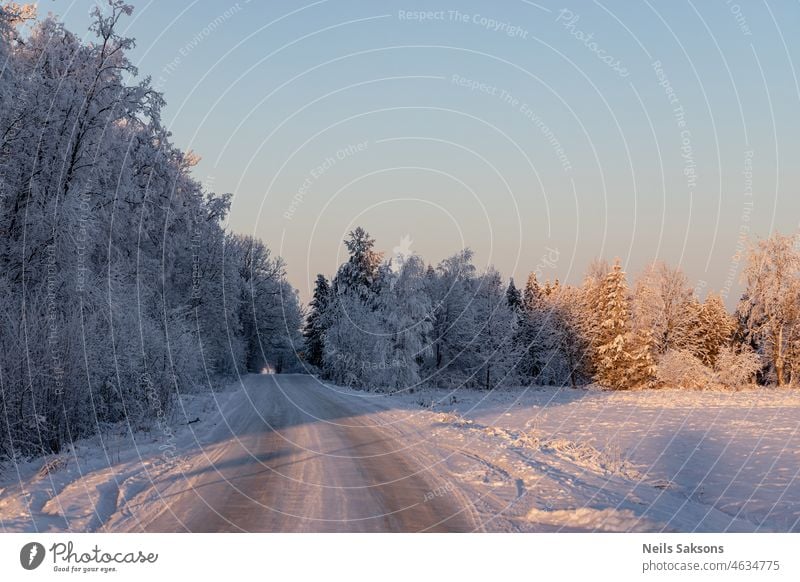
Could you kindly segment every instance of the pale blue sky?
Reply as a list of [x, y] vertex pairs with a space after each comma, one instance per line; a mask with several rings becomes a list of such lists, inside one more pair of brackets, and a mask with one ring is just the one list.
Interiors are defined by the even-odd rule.
[[[530, 269], [577, 283], [592, 256], [621, 257], [632, 276], [654, 257], [681, 264], [700, 289], [728, 290], [731, 300], [739, 293], [736, 249], [743, 231], [763, 236], [772, 230], [793, 231], [800, 220], [797, 161], [800, 101], [795, 65], [800, 63], [800, 2], [711, 2], [504, 2], [226, 2], [198, 0], [191, 2], [141, 1], [123, 27], [138, 41], [131, 58], [167, 94], [166, 120], [177, 144], [204, 157], [195, 175], [215, 190], [235, 192], [230, 227], [259, 236], [287, 259], [290, 278], [306, 298], [316, 272], [331, 274], [342, 259], [341, 238], [357, 224], [364, 226], [388, 254], [408, 234], [412, 250], [435, 262], [466, 245], [476, 249], [478, 264], [494, 263], [504, 274], [523, 280]], [[91, 0], [40, 1], [40, 11], [61, 13], [72, 30], [86, 30]], [[432, 11], [425, 21], [408, 19], [408, 12]]]

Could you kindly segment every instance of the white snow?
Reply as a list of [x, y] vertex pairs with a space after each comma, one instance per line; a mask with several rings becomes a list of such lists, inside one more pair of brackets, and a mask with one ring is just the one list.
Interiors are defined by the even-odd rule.
[[[769, 387], [735, 392], [660, 390], [625, 392], [548, 388], [505, 389], [488, 393], [470, 391], [425, 393], [426, 405], [433, 399], [444, 429], [437, 430], [434, 442], [456, 442], [509, 485], [503, 500], [514, 505], [506, 515], [520, 516], [561, 529], [700, 531], [800, 531], [800, 392]], [[615, 526], [591, 525], [607, 514]], [[418, 401], [414, 394], [391, 398]], [[467, 479], [478, 476], [462, 469], [460, 474]], [[455, 472], [460, 472], [455, 459], [451, 459]]]
[[[79, 531], [98, 531], [111, 517], [128, 514], [128, 500], [151, 487], [152, 482], [162, 475], [181, 470], [189, 458], [201, 451], [209, 431], [213, 430], [226, 414], [220, 414], [237, 392], [235, 384], [222, 392], [182, 395], [170, 422], [147, 432], [138, 432], [132, 437], [127, 426], [122, 425], [101, 435], [78, 441], [63, 454], [4, 467], [0, 479], [0, 530], [11, 532]], [[58, 459], [59, 468], [46, 472], [43, 466]], [[196, 418], [201, 422], [187, 424]]]
[[[429, 480], [440, 484], [428, 498], [450, 497], [452, 504], [463, 507], [482, 531], [800, 531], [800, 392], [766, 388], [735, 392], [685, 391], [672, 390], [625, 392], [545, 387], [478, 391], [435, 391], [382, 395], [329, 386], [363, 423], [388, 428]], [[171, 490], [153, 483], [191, 482], [191, 474], [218, 459], [221, 435], [252, 411], [246, 389], [232, 388], [218, 394], [186, 396], [174, 436], [140, 434], [135, 438], [111, 434], [77, 443], [65, 458], [66, 466], [42, 475], [42, 459], [6, 468], [0, 487], [0, 527], [6, 531], [56, 531], [137, 530], [137, 520], [163, 512], [162, 494]], [[166, 458], [163, 447], [168, 439], [175, 448], [175, 458]], [[336, 463], [335, 455], [323, 455], [326, 463]], [[330, 479], [336, 479], [332, 465], [326, 465]], [[198, 415], [202, 422], [185, 425]]]

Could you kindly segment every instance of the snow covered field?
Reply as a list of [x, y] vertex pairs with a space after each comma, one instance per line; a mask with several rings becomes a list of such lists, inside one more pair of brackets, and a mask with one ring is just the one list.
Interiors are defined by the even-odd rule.
[[[372, 502], [391, 515], [393, 503], [401, 505], [396, 528], [414, 531], [436, 526], [422, 522], [452, 511], [451, 529], [487, 531], [800, 531], [800, 392], [764, 388], [738, 392], [690, 392], [669, 390], [634, 392], [540, 388], [493, 391], [428, 391], [387, 396], [327, 386], [305, 376], [249, 376], [244, 387], [234, 386], [219, 394], [186, 396], [173, 423], [138, 435], [135, 442], [119, 433], [80, 442], [48, 472], [42, 471], [44, 459], [4, 468], [0, 484], [0, 527], [5, 531], [117, 531], [170, 530], [164, 514], [179, 515], [191, 531], [217, 530], [221, 524], [200, 516], [199, 495], [215, 510], [238, 512], [249, 520], [234, 526], [249, 530], [321, 529], [334, 515], [343, 530], [369, 523], [356, 515]], [[296, 472], [280, 474], [319, 494], [295, 495], [271, 474], [286, 465]], [[387, 451], [364, 453], [376, 439], [344, 438], [360, 429], [384, 443]], [[310, 409], [323, 400], [336, 408], [336, 422]], [[303, 512], [303, 527], [293, 528], [292, 511]], [[382, 493], [367, 500], [363, 492], [375, 489]], [[385, 520], [374, 524], [376, 529], [394, 527]], [[280, 520], [269, 510], [281, 503]], [[242, 447], [253, 458], [242, 464]], [[340, 420], [345, 409], [353, 424]], [[272, 404], [283, 396], [287, 406]]]
[[[433, 406], [440, 412], [441, 428], [433, 428], [432, 439], [472, 453], [482, 464], [469, 469], [459, 454], [447, 459], [453, 474], [476, 484], [482, 480], [495, 486], [495, 495], [512, 505], [503, 517], [511, 517], [509, 525], [520, 529], [690, 531], [800, 531], [800, 394], [795, 391], [762, 388], [739, 392], [692, 392], [673, 390], [622, 392], [544, 388], [499, 391], [425, 394], [424, 401], [437, 400], [449, 404]], [[449, 405], [452, 395], [458, 402]], [[412, 394], [402, 400], [415, 400]]]

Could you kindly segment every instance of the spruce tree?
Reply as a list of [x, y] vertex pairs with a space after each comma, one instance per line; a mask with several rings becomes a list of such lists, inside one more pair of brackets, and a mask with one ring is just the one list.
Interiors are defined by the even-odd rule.
[[735, 328], [734, 318], [728, 313], [719, 294], [709, 293], [699, 312], [697, 357], [706, 365], [713, 368], [716, 364], [717, 358], [722, 348], [729, 344], [733, 335]]
[[305, 359], [311, 365], [322, 368], [324, 353], [324, 336], [327, 325], [325, 313], [330, 299], [330, 286], [324, 275], [318, 274], [316, 279], [313, 297], [310, 303], [310, 311], [304, 328], [305, 346]]
[[655, 342], [652, 330], [643, 328], [629, 334], [627, 350], [627, 368], [626, 381], [622, 387], [644, 387], [649, 385], [655, 378], [657, 368], [655, 358]]
[[354, 294], [365, 303], [373, 304], [375, 292], [380, 278], [380, 268], [382, 260], [382, 254], [374, 250], [374, 240], [362, 227], [357, 227], [344, 242], [349, 254], [348, 261], [341, 266], [332, 284], [333, 290], [337, 295], [346, 294]]
[[559, 365], [562, 369], [559, 377], [554, 378], [561, 386], [567, 382], [574, 388], [578, 386], [578, 383], [588, 376], [587, 363], [588, 345], [582, 329], [582, 320], [584, 316], [582, 290], [571, 286], [564, 286], [552, 303], [552, 314], [554, 321], [552, 328], [552, 356], [548, 359], [552, 362], [557, 359]]
[[512, 277], [506, 290], [506, 298], [508, 306], [517, 314], [522, 308], [522, 296], [520, 292], [516, 287]]
[[596, 359], [595, 364], [596, 378], [603, 385], [613, 388], [628, 388], [631, 384], [630, 376], [632, 357], [630, 353], [630, 312], [628, 290], [625, 275], [617, 259], [612, 270], [606, 277], [600, 289], [597, 306], [597, 316], [598, 326], [594, 333], [594, 340]]
[[535, 272], [531, 272], [527, 280], [523, 295], [523, 305], [526, 311], [531, 312], [537, 311], [541, 309], [543, 301], [543, 292], [537, 280], [536, 274]]
[[326, 310], [326, 332], [324, 338], [323, 370], [326, 377], [339, 384], [365, 388], [371, 387], [374, 368], [382, 362], [387, 351], [381, 311], [381, 294], [385, 293], [390, 284], [391, 266], [382, 262], [382, 254], [374, 250], [374, 241], [364, 229], [359, 227], [352, 231], [344, 242], [349, 254], [348, 261], [341, 265], [331, 284], [331, 295]]
[[545, 364], [546, 356], [545, 335], [546, 315], [543, 291], [538, 283], [535, 272], [530, 272], [522, 296], [522, 307], [519, 319], [519, 324], [515, 336], [515, 343], [519, 350], [520, 360], [517, 367], [518, 373], [526, 384], [536, 382]]

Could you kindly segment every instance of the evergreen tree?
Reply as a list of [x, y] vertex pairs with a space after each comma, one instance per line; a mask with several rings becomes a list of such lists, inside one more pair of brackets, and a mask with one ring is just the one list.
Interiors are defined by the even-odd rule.
[[564, 385], [567, 381], [574, 389], [590, 375], [587, 368], [588, 344], [583, 332], [582, 324], [584, 316], [582, 290], [571, 286], [566, 286], [561, 289], [552, 306], [553, 322], [549, 327], [552, 331], [550, 344], [552, 345], [551, 356], [547, 362], [553, 370], [549, 375], [554, 383]]
[[515, 376], [521, 383], [526, 384], [531, 383], [533, 376], [529, 365], [528, 350], [529, 340], [531, 333], [530, 315], [526, 309], [523, 293], [516, 286], [512, 277], [506, 290], [506, 302], [512, 313], [514, 329], [511, 341], [515, 354], [518, 359], [515, 363]]
[[552, 320], [547, 312], [544, 291], [538, 283], [535, 272], [531, 272], [528, 277], [522, 297], [522, 308], [515, 337], [515, 343], [519, 351], [519, 360], [517, 371], [525, 384], [541, 381], [540, 375], [546, 364], [551, 341]]
[[326, 377], [340, 384], [369, 389], [374, 378], [373, 371], [384, 359], [387, 352], [385, 331], [381, 316], [381, 294], [386, 292], [392, 272], [388, 265], [382, 263], [382, 255], [374, 250], [374, 241], [363, 228], [359, 227], [352, 231], [344, 242], [350, 257], [338, 270], [331, 284], [331, 295], [326, 311], [326, 330], [323, 349], [323, 370]]
[[597, 314], [598, 328], [594, 331], [593, 338], [596, 357], [595, 370], [597, 381], [606, 386], [619, 389], [631, 387], [638, 379], [630, 373], [636, 370], [633, 364], [636, 357], [631, 350], [632, 346], [629, 298], [625, 276], [618, 259], [601, 286], [597, 306]]
[[[582, 308], [584, 315], [582, 322], [583, 334], [587, 339], [593, 352], [598, 344], [598, 333], [601, 328], [601, 314], [600, 307], [605, 280], [612, 269], [604, 259], [594, 258], [587, 269], [587, 273], [582, 286]], [[598, 359], [594, 352], [588, 362], [593, 374], [595, 365]]]
[[368, 304], [372, 304], [374, 300], [382, 261], [382, 254], [374, 250], [374, 240], [362, 227], [358, 227], [350, 233], [344, 243], [349, 254], [348, 261], [340, 267], [332, 283], [333, 292], [337, 295], [348, 294], [354, 294], [362, 301]]
[[517, 314], [522, 308], [522, 295], [515, 285], [512, 277], [509, 282], [508, 286], [506, 290], [506, 300], [509, 307]]
[[627, 349], [628, 358], [626, 380], [621, 387], [646, 387], [654, 381], [657, 369], [655, 358], [655, 343], [651, 329], [638, 329], [629, 334]]
[[706, 366], [715, 367], [721, 350], [730, 344], [735, 330], [735, 320], [727, 311], [721, 297], [717, 294], [709, 293], [698, 314], [697, 337], [697, 347], [695, 354]]
[[315, 283], [314, 293], [310, 305], [310, 312], [306, 321], [303, 333], [305, 340], [305, 360], [310, 364], [318, 368], [323, 368], [324, 346], [324, 337], [327, 327], [326, 309], [329, 303], [331, 290], [328, 282], [324, 275], [318, 273]]
[[538, 311], [541, 311], [543, 303], [543, 292], [537, 280], [536, 274], [535, 272], [531, 272], [528, 277], [523, 295], [523, 304], [526, 311], [530, 313]]

